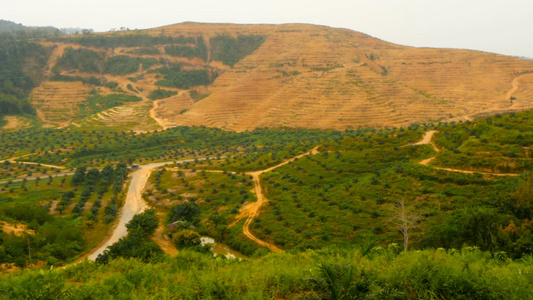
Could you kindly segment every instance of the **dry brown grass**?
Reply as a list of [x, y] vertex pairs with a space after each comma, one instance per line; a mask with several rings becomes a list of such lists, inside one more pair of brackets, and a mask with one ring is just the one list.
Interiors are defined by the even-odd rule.
[[[425, 122], [466, 120], [485, 115], [533, 108], [533, 73], [533, 62], [511, 57], [475, 51], [405, 47], [385, 42], [354, 31], [317, 26], [296, 24], [280, 25], [252, 25], [184, 23], [145, 31], [150, 34], [197, 36], [202, 35], [208, 44], [210, 37], [223, 34], [235, 36], [242, 34], [260, 34], [268, 37], [262, 46], [231, 68], [216, 62], [209, 62], [210, 66], [217, 69], [221, 75], [208, 89], [210, 96], [197, 102], [191, 100], [185, 90], [176, 96], [155, 102], [146, 113], [163, 128], [181, 125], [202, 125], [241, 131], [262, 127], [293, 127], [346, 129], [367, 126], [379, 127], [404, 126], [416, 122]], [[74, 107], [88, 92], [81, 86], [46, 83], [35, 91], [33, 100], [46, 122], [67, 122], [75, 113]], [[154, 76], [146, 75], [134, 84], [144, 89], [143, 99], [150, 90], [156, 89]], [[160, 55], [153, 56], [186, 62], [188, 67], [203, 67], [204, 61], [170, 58], [160, 46]], [[132, 124], [126, 115], [134, 110], [125, 109], [120, 118], [114, 117], [114, 123]], [[57, 113], [55, 104], [59, 102], [66, 111], [60, 113], [60, 117], [53, 117], [51, 112]], [[111, 79], [123, 86], [128, 82], [125, 77]], [[52, 87], [56, 89], [53, 97], [45, 92], [45, 87]], [[128, 49], [116, 48], [115, 53], [126, 53]], [[509, 97], [517, 98], [511, 102]]]

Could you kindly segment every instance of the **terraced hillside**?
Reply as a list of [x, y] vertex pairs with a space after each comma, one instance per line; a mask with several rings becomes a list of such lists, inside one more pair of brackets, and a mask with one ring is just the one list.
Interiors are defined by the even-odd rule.
[[[121, 123], [120, 118], [111, 118], [114, 126], [132, 127], [136, 130], [154, 129], [154, 119], [161, 128], [182, 125], [202, 125], [240, 131], [263, 127], [294, 127], [343, 129], [364, 126], [382, 127], [403, 126], [416, 122], [459, 121], [499, 113], [533, 108], [533, 61], [476, 51], [445, 49], [416, 48], [396, 45], [350, 30], [299, 24], [275, 25], [249, 25], [185, 23], [143, 31], [110, 33], [50, 40], [45, 45], [55, 45], [61, 56], [50, 58], [48, 78], [86, 78], [81, 85], [62, 85], [68, 92], [55, 85], [54, 96], [45, 94], [51, 82], [46, 82], [34, 91], [33, 102], [45, 122], [59, 122], [49, 114], [60, 113], [60, 119], [76, 118], [73, 113], [81, 95], [92, 89], [104, 94], [111, 92], [139, 96], [142, 103], [121, 103], [121, 109], [111, 108], [110, 112], [98, 112], [75, 124], [109, 126], [109, 118], [118, 110], [139, 114], [139, 110], [147, 110], [134, 125], [130, 120]], [[148, 97], [156, 89], [168, 89], [178, 93], [155, 97]], [[100, 86], [91, 86], [90, 76], [100, 80]], [[65, 105], [60, 110], [53, 107], [61, 98]], [[118, 86], [106, 88], [108, 82], [117, 82]]]

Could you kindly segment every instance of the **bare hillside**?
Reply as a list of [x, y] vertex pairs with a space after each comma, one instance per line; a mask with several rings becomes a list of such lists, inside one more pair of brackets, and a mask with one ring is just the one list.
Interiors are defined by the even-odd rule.
[[[473, 119], [479, 116], [533, 108], [533, 61], [476, 51], [445, 49], [416, 48], [396, 45], [354, 31], [310, 25], [293, 24], [283, 25], [249, 25], [184, 23], [145, 31], [108, 33], [97, 36], [107, 39], [122, 37], [122, 45], [85, 40], [51, 41], [62, 53], [70, 46], [74, 51], [89, 50], [102, 61], [92, 69], [80, 70], [54, 57], [49, 64], [63, 64], [61, 68], [49, 65], [50, 75], [89, 76], [119, 83], [120, 90], [114, 92], [135, 95], [142, 99], [141, 103], [121, 103], [125, 106], [146, 107], [149, 111], [133, 126], [139, 131], [146, 122], [151, 129], [155, 121], [162, 127], [182, 125], [202, 125], [240, 131], [263, 127], [293, 127], [346, 129], [364, 126], [386, 127], [391, 126], [404, 126], [416, 122], [429, 122]], [[34, 104], [45, 121], [58, 119], [50, 116], [62, 96], [66, 106], [76, 104], [88, 90], [75, 85], [52, 85], [46, 82], [35, 93]], [[137, 61], [139, 68], [130, 73], [120, 74], [107, 70], [113, 57], [126, 56]], [[175, 91], [173, 95], [149, 99], [150, 92], [159, 89]], [[153, 45], [148, 45], [146, 39], [135, 44], [134, 34], [154, 36]], [[205, 80], [184, 84], [182, 78], [188, 76], [198, 79], [202, 75]], [[105, 122], [98, 123], [98, 117], [93, 117], [90, 126], [106, 126]], [[97, 88], [103, 94], [113, 93], [108, 87]], [[62, 86], [69, 89], [80, 89], [80, 92], [60, 91]], [[73, 113], [62, 113], [62, 121]], [[123, 126], [132, 126], [129, 119]], [[175, 37], [167, 41], [161, 37]]]

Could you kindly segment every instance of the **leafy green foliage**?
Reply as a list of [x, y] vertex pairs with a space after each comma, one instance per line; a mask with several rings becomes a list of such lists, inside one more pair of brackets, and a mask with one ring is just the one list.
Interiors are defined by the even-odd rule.
[[96, 260], [97, 263], [106, 264], [110, 261], [119, 257], [130, 258], [137, 258], [147, 262], [158, 257], [162, 254], [162, 251], [157, 244], [150, 240], [149, 236], [153, 234], [158, 226], [158, 221], [154, 210], [147, 210], [141, 214], [135, 215], [131, 221], [126, 226], [128, 229], [128, 235], [122, 238], [116, 243], [112, 245], [101, 254], [100, 254]]
[[160, 68], [153, 72], [161, 73], [165, 78], [156, 82], [157, 85], [162, 86], [173, 87], [183, 89], [188, 89], [193, 86], [204, 86], [208, 85], [213, 82], [217, 75], [215, 74], [210, 74], [210, 72], [206, 70], [202, 69], [185, 70], [179, 65], [175, 65], [175, 66]]
[[0, 263], [14, 263], [20, 267], [24, 267], [29, 262], [31, 250], [32, 261], [43, 260], [51, 264], [55, 264], [73, 258], [81, 252], [85, 246], [85, 242], [78, 222], [70, 219], [56, 219], [49, 213], [47, 209], [31, 204], [26, 204], [22, 205], [12, 205], [0, 207], [0, 215], [16, 221], [29, 224], [35, 235], [26, 233], [22, 235], [7, 234], [0, 232], [0, 239], [3, 245], [0, 249]]
[[200, 235], [196, 232], [192, 230], [188, 229], [182, 229], [172, 233], [172, 240], [176, 246], [176, 247], [180, 248], [185, 247], [190, 247], [200, 245], [201, 241]]
[[143, 55], [159, 55], [160, 53], [158, 48], [154, 47], [141, 47], [143, 48], [133, 49], [127, 52], [129, 53]]
[[99, 52], [87, 49], [82, 48], [76, 49], [71, 48], [67, 48], [62, 56], [58, 59], [56, 64], [53, 68], [54, 73], [58, 73], [61, 71], [71, 71], [75, 70], [80, 72], [95, 73], [101, 73], [103, 69], [105, 59], [105, 55]]
[[35, 114], [34, 108], [27, 102], [27, 98], [31, 89], [38, 85], [42, 81], [44, 74], [43, 69], [52, 50], [45, 48], [38, 44], [29, 42], [26, 38], [21, 38], [14, 35], [4, 33], [0, 35], [0, 116], [8, 114]]
[[155, 210], [151, 209], [141, 214], [135, 215], [132, 219], [126, 226], [129, 232], [137, 231], [141, 233], [142, 236], [147, 237], [154, 233], [158, 226], [158, 222]]
[[177, 95], [177, 91], [168, 90], [160, 89], [158, 88], [157, 90], [153, 90], [149, 95], [148, 98], [152, 100], [162, 99], [170, 97], [174, 95]]
[[220, 61], [227, 65], [232, 66], [236, 63], [252, 53], [263, 43], [266, 38], [264, 36], [256, 35], [240, 35], [236, 38], [226, 35], [219, 35], [221, 36], [216, 36], [210, 39], [211, 51], [211, 60]]
[[139, 71], [139, 65], [142, 64], [144, 69], [148, 69], [153, 65], [158, 63], [156, 59], [152, 58], [142, 58], [132, 57], [124, 55], [119, 55], [107, 59], [104, 64], [104, 72], [109, 74], [118, 75], [124, 75], [134, 73]]
[[168, 223], [172, 223], [181, 220], [191, 222], [195, 221], [198, 216], [200, 215], [200, 211], [199, 206], [195, 204], [190, 202], [184, 202], [184, 203], [172, 207], [169, 214], [168, 219]]
[[174, 45], [165, 47], [165, 53], [173, 56], [184, 57], [191, 59], [192, 58], [200, 58], [205, 61], [207, 61], [207, 48], [204, 41], [203, 37], [198, 37], [196, 41], [196, 47], [186, 46], [178, 46]]
[[533, 110], [519, 113], [513, 113], [505, 115], [498, 115], [473, 122], [467, 122], [459, 124], [449, 124], [439, 129], [439, 133], [435, 137], [435, 141], [442, 150], [433, 163], [437, 165], [445, 165], [451, 167], [465, 169], [471, 168], [475, 170], [492, 172], [513, 173], [527, 172], [533, 168], [531, 160], [533, 153], [530, 148], [533, 143], [533, 122]]
[[142, 100], [141, 98], [136, 96], [124, 94], [109, 94], [104, 96], [94, 93], [89, 96], [85, 102], [80, 103], [81, 114], [83, 115], [95, 113], [103, 110], [122, 105], [126, 102], [137, 102]]

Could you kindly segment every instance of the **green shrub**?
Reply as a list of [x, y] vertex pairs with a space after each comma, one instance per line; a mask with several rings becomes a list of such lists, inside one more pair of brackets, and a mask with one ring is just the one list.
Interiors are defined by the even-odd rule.
[[172, 233], [172, 240], [176, 246], [177, 247], [190, 247], [200, 245], [201, 241], [200, 239], [200, 235], [196, 232], [192, 230], [188, 229], [182, 229]]
[[159, 89], [151, 91], [148, 97], [149, 99], [154, 100], [166, 98], [176, 95], [177, 95], [177, 91], [167, 90], [157, 88]]

